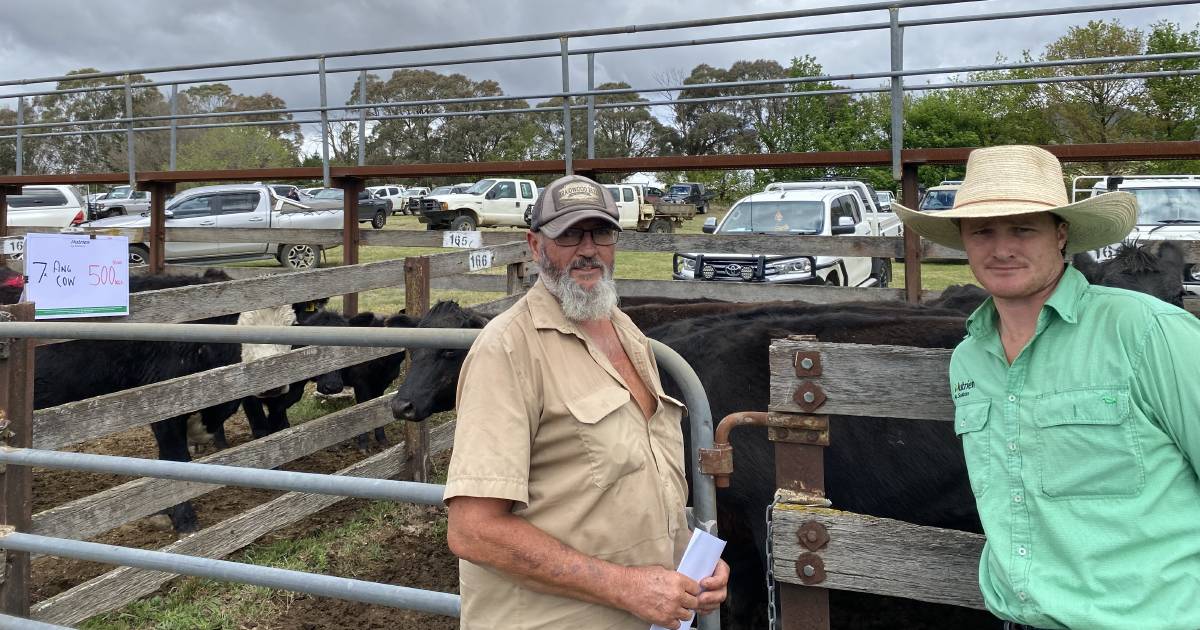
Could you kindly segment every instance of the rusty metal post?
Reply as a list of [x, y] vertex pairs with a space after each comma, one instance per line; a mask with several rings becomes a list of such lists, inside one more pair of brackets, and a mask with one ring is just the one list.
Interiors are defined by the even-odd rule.
[[[904, 229], [905, 264], [905, 278], [906, 300], [911, 303], [919, 303], [922, 289], [921, 266], [921, 239], [917, 233], [908, 229]], [[903, 166], [902, 187], [903, 203], [905, 207], [915, 209], [919, 205], [918, 192], [919, 181], [917, 164], [905, 162]]]
[[[8, 446], [26, 448], [32, 447], [32, 431], [34, 368], [34, 345], [32, 339], [0, 339], [0, 442]], [[29, 531], [32, 512], [32, 475], [29, 466], [0, 465], [0, 492], [4, 493], [0, 505], [0, 524], [13, 527], [18, 531]], [[29, 617], [30, 556], [26, 552], [4, 552], [3, 578], [0, 582], [0, 605], [6, 614], [23, 617]], [[0, 307], [0, 320], [21, 321], [34, 321], [34, 303], [21, 303], [14, 305]]]
[[[824, 449], [828, 442], [828, 417], [790, 414], [783, 418], [776, 418], [777, 413], [768, 419], [768, 437], [775, 443], [776, 483], [780, 493], [798, 497], [824, 498]], [[777, 581], [780, 600], [779, 627], [785, 630], [829, 630], [830, 624], [827, 589], [814, 586], [800, 586]], [[804, 408], [805, 403], [811, 405], [814, 412], [825, 396], [814, 381], [807, 381], [796, 391], [797, 401]], [[807, 376], [820, 376], [820, 368], [805, 367]], [[805, 335], [791, 338], [816, 342], [816, 336]]]
[[[359, 210], [358, 195], [363, 189], [363, 180], [350, 177], [342, 177], [334, 179], [334, 186], [342, 189], [344, 193], [343, 250], [343, 265], [354, 265], [359, 263], [359, 248], [361, 241], [358, 219]], [[343, 312], [346, 317], [350, 317], [358, 313], [358, 293], [343, 294]]]
[[152, 181], [139, 183], [138, 189], [149, 191], [151, 195], [150, 218], [149, 258], [148, 262], [150, 274], [162, 274], [165, 270], [165, 222], [166, 218], [165, 213], [166, 198], [175, 192], [175, 182], [164, 182]]
[[[412, 318], [419, 319], [427, 313], [430, 307], [430, 260], [428, 256], [406, 257], [404, 265], [405, 275], [405, 314]], [[405, 423], [406, 456], [410, 464], [409, 470], [411, 480], [419, 482], [428, 482], [432, 473], [430, 450], [429, 425], [425, 422], [410, 422]], [[411, 369], [411, 359], [408, 366]]]
[[[20, 186], [0, 186], [0, 239], [8, 235], [7, 215], [8, 211], [7, 196], [20, 194], [21, 190]], [[1, 249], [0, 252], [0, 265], [4, 264], [6, 259]]]

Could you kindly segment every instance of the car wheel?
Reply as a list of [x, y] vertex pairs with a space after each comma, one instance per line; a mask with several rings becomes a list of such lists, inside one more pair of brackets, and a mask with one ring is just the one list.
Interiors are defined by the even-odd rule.
[[460, 215], [453, 220], [450, 227], [451, 231], [472, 231], [476, 230], [477, 226], [475, 219], [469, 215]]
[[892, 261], [887, 259], [876, 260], [876, 271], [871, 275], [876, 279], [878, 288], [888, 288], [892, 280]]
[[290, 244], [280, 246], [279, 260], [284, 267], [294, 270], [312, 269], [318, 266], [322, 249], [320, 246], [305, 244]]
[[131, 267], [141, 265], [147, 265], [149, 262], [149, 253], [148, 248], [143, 245], [130, 245], [128, 249], [128, 263]]
[[381, 229], [385, 226], [387, 217], [387, 213], [379, 210], [374, 216], [371, 222], [372, 227], [375, 229]]
[[649, 233], [664, 234], [673, 232], [673, 226], [670, 220], [662, 218], [655, 218], [649, 224], [647, 230]]

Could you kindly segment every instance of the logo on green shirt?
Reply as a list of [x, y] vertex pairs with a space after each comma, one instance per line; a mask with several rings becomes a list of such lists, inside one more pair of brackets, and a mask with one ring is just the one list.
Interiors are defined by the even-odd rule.
[[966, 396], [969, 395], [970, 391], [975, 388], [975, 382], [972, 380], [956, 383], [952, 388], [953, 399], [957, 400]]

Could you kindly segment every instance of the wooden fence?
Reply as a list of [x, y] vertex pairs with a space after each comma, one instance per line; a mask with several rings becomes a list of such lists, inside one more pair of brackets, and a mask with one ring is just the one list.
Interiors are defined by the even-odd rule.
[[[509, 267], [506, 275], [470, 273], [469, 252], [460, 250], [426, 256], [301, 271], [222, 266], [233, 280], [131, 295], [131, 316], [102, 321], [174, 323], [350, 293], [407, 285], [406, 298], [414, 293], [410, 274], [420, 268], [420, 291], [427, 297], [434, 288], [504, 293], [508, 296], [475, 308], [495, 315], [515, 301], [523, 290], [524, 266], [532, 257], [520, 231], [484, 232], [483, 245], [493, 253], [493, 265]], [[34, 448], [63, 448], [389, 354], [391, 349], [307, 347], [281, 355], [30, 413], [27, 434]], [[794, 526], [817, 518], [838, 540], [824, 551], [828, 586], [978, 606], [972, 587], [949, 593], [919, 583], [931, 566], [941, 567], [951, 576], [967, 570], [980, 542], [977, 536], [926, 531], [910, 525], [804, 508], [777, 508], [778, 531], [794, 530], [790, 545], [778, 534], [776, 565], [782, 582], [795, 573]], [[10, 467], [3, 481], [6, 522], [19, 524], [24, 511], [28, 532], [52, 536], [90, 538], [218, 487], [188, 482], [140, 479], [31, 515], [29, 497], [21, 492], [20, 467]], [[383, 398], [354, 406], [279, 433], [208, 456], [197, 461], [255, 467], [277, 467], [393, 421]], [[660, 252], [685, 251], [898, 257], [906, 251], [902, 238], [828, 237], [785, 239], [763, 236], [670, 235], [629, 233], [622, 236], [620, 250]], [[801, 300], [822, 303], [852, 300], [904, 300], [909, 292], [895, 289], [633, 280], [617, 281], [622, 296], [699, 297], [737, 301]], [[841, 381], [893, 386], [911, 396], [872, 406], [841, 391], [822, 413], [888, 415], [922, 409], [944, 420], [948, 411], [928, 402], [944, 399], [945, 385], [896, 378], [896, 374], [945, 375], [945, 357], [929, 350], [925, 367], [913, 370], [913, 355], [882, 360], [871, 367], [875, 376], [827, 377], [831, 388]], [[215, 557], [226, 556], [266, 533], [323, 509], [340, 498], [288, 494], [173, 544], [166, 550]], [[67, 625], [120, 606], [159, 588], [171, 575], [123, 567], [34, 605], [29, 612], [34, 619]], [[337, 473], [371, 476], [420, 475], [410, 464], [449, 447], [453, 427], [432, 431], [429, 452], [410, 452], [413, 439]], [[168, 239], [233, 241], [293, 238], [274, 230], [169, 229]], [[362, 245], [437, 247], [442, 243], [439, 232], [363, 232]], [[13, 383], [0, 398], [11, 409], [25, 404], [19, 386], [32, 376], [21, 371], [19, 351], [0, 356], [0, 381]], [[21, 614], [20, 599], [28, 606], [28, 573], [18, 558], [0, 589], [8, 611]], [[909, 544], [933, 534], [952, 551], [915, 556]], [[840, 544], [861, 532], [888, 532], [881, 543], [865, 548]], [[305, 242], [339, 242], [342, 230], [304, 230]], [[922, 242], [918, 255], [959, 260], [963, 254]], [[1188, 262], [1200, 264], [1200, 242], [1186, 242]], [[886, 576], [870, 577], [868, 569], [883, 560], [892, 567]], [[203, 267], [168, 265], [171, 273], [202, 273]], [[783, 414], [797, 411], [772, 397], [772, 410]], [[22, 414], [9, 412], [19, 437]], [[133, 240], [145, 237], [141, 230], [122, 230]]]
[[[772, 512], [773, 571], [780, 588], [782, 629], [824, 630], [828, 628], [827, 589], [855, 591], [975, 608], [984, 608], [977, 584], [978, 563], [983, 543], [983, 536], [812, 506], [803, 500], [777, 503]], [[797, 475], [784, 474], [776, 483], [781, 488], [803, 488], [802, 495], [823, 495], [823, 480], [818, 474], [806, 479], [803, 471], [822, 469], [823, 448], [836, 438], [828, 433], [828, 416], [867, 416], [908, 419], [915, 421], [953, 421], [954, 407], [947, 394], [950, 350], [815, 342], [791, 338], [774, 342], [770, 350], [771, 374], [769, 426], [824, 426], [823, 442], [800, 434], [773, 433], [777, 459], [787, 457], [805, 460], [777, 470], [799, 470]], [[806, 371], [800, 362], [807, 357], [818, 368]], [[806, 402], [803, 392], [814, 392], [813, 402]]]

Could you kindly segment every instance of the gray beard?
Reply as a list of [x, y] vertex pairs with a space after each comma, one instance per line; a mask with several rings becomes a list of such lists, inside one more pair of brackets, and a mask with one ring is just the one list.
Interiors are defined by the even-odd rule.
[[[572, 322], [579, 322], [610, 319], [612, 310], [617, 306], [618, 297], [614, 281], [612, 277], [613, 269], [597, 258], [574, 261], [568, 269], [557, 267], [550, 263], [543, 247], [541, 253], [540, 269], [542, 280], [548, 291], [558, 299], [565, 317]], [[584, 289], [570, 276], [569, 271], [576, 268], [586, 268], [598, 264], [603, 270], [603, 276], [590, 290]]]

